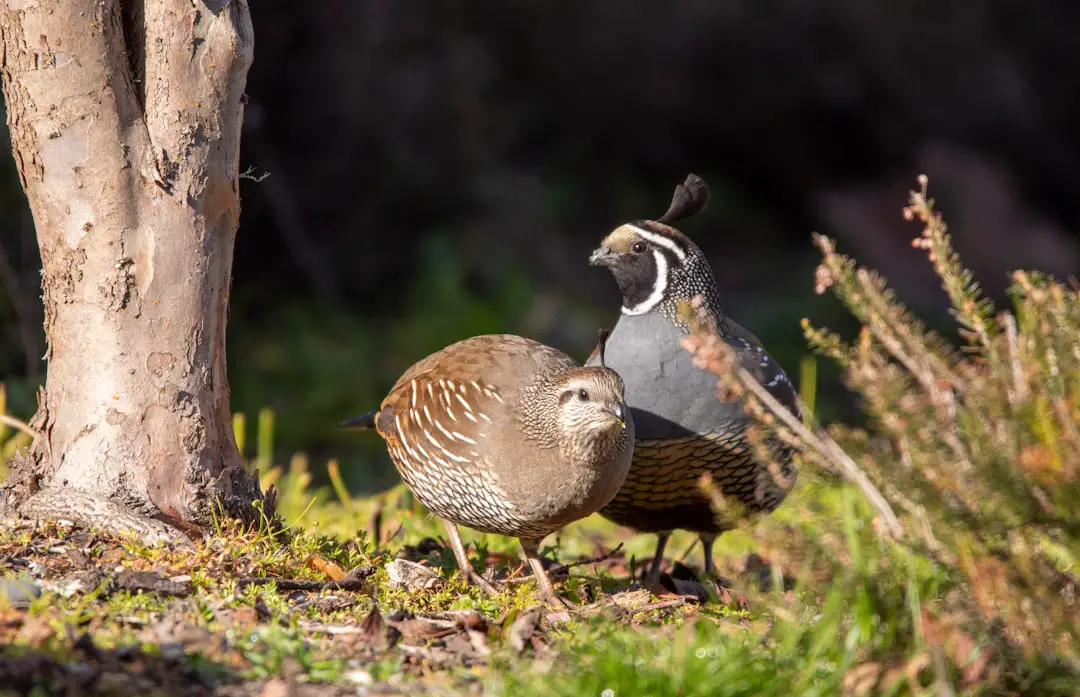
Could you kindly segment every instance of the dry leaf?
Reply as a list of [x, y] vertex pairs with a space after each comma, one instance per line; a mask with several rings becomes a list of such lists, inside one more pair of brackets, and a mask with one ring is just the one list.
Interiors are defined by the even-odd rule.
[[55, 635], [55, 631], [50, 625], [48, 621], [40, 617], [32, 616], [27, 616], [18, 635], [18, 643], [25, 644], [35, 649], [41, 648], [45, 643]]
[[420, 564], [403, 559], [395, 559], [387, 564], [388, 582], [391, 587], [403, 587], [413, 590], [427, 590], [442, 587], [446, 581], [435, 571]]
[[307, 566], [323, 574], [329, 579], [333, 581], [342, 581], [345, 577], [346, 573], [342, 567], [335, 563], [319, 555], [311, 555], [306, 561]]
[[251, 606], [244, 606], [235, 609], [232, 613], [232, 621], [238, 625], [249, 625], [258, 623], [259, 615], [255, 608]]
[[405, 641], [414, 642], [445, 637], [457, 631], [456, 626], [451, 622], [427, 618], [407, 618], [402, 620], [387, 623], [401, 633]]
[[291, 697], [294, 693], [290, 685], [286, 680], [279, 678], [272, 678], [265, 683], [262, 690], [259, 693], [259, 697]]
[[466, 632], [473, 651], [480, 657], [488, 657], [491, 653], [487, 643], [487, 637], [485, 633], [474, 629], [467, 629]]
[[511, 645], [518, 654], [522, 653], [535, 632], [541, 615], [541, 607], [535, 606], [527, 609], [518, 616], [511, 625], [508, 631], [508, 638]]
[[359, 626], [361, 633], [357, 639], [364, 644], [378, 650], [384, 650], [390, 647], [391, 641], [391, 629], [387, 624], [380, 613], [378, 605], [374, 605], [369, 613], [361, 622]]
[[883, 670], [881, 664], [874, 662], [867, 662], [852, 667], [844, 676], [842, 681], [845, 697], [863, 697], [871, 692], [878, 683]]

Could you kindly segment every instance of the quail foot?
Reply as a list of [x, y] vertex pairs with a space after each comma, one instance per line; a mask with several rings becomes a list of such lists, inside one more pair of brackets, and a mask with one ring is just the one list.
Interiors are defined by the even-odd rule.
[[[697, 486], [701, 475], [708, 473], [724, 497], [742, 504], [748, 513], [771, 512], [785, 497], [795, 479], [791, 450], [770, 442], [770, 454], [779, 466], [777, 475], [753, 456], [747, 437], [749, 419], [740, 403], [719, 401], [716, 393], [717, 377], [695, 366], [680, 341], [689, 332], [679, 314], [679, 302], [701, 296], [721, 338], [731, 347], [738, 361], [793, 414], [800, 414], [795, 391], [787, 376], [754, 336], [722, 311], [712, 269], [697, 245], [670, 224], [701, 212], [708, 202], [708, 188], [700, 177], [691, 174], [677, 189], [668, 212], [657, 221], [642, 220], [622, 225], [607, 235], [590, 257], [590, 264], [610, 270], [622, 294], [621, 314], [607, 344], [606, 364], [622, 376], [637, 431], [632, 466], [622, 489], [600, 513], [616, 523], [659, 535], [656, 550], [645, 581], [652, 587], [658, 583], [664, 548], [672, 530], [683, 529], [698, 533], [704, 548], [705, 572], [713, 575], [713, 544], [718, 534], [733, 525], [733, 520], [718, 520], [705, 493]], [[596, 352], [586, 364], [599, 361]]]
[[583, 368], [561, 351], [517, 335], [486, 335], [465, 339], [427, 357], [405, 371], [377, 410], [345, 422], [341, 426], [375, 429], [385, 441], [391, 459], [415, 497], [444, 522], [459, 568], [466, 578], [491, 593], [496, 590], [472, 569], [456, 526], [518, 538], [545, 601], [555, 606], [562, 606], [541, 563], [537, 548], [544, 537], [569, 523], [597, 512], [614, 497], [629, 471], [634, 439], [634, 424], [625, 403], [621, 378], [603, 363], [605, 332], [601, 334], [597, 365]]

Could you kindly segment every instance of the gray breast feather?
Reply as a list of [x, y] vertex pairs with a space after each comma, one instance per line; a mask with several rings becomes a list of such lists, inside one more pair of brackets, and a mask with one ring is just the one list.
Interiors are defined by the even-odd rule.
[[[739, 404], [721, 402], [716, 397], [717, 377], [692, 365], [690, 354], [681, 345], [682, 332], [658, 312], [639, 316], [622, 315], [608, 339], [605, 355], [606, 365], [620, 374], [625, 384], [627, 401], [632, 410], [637, 440], [663, 439], [730, 430], [733, 422], [745, 420], [746, 416]], [[599, 363], [594, 357], [589, 364]]]

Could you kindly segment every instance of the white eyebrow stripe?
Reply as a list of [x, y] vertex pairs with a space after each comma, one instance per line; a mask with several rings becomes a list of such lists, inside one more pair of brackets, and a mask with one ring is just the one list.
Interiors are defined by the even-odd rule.
[[663, 235], [658, 234], [633, 225], [627, 224], [627, 226], [640, 236], [648, 241], [665, 248], [672, 252], [682, 263], [686, 258], [686, 251], [675, 241]]
[[649, 296], [640, 303], [632, 307], [622, 307], [622, 313], [626, 315], [638, 315], [647, 313], [662, 301], [667, 288], [667, 261], [665, 255], [658, 250], [653, 250], [656, 264], [656, 278], [653, 289]]

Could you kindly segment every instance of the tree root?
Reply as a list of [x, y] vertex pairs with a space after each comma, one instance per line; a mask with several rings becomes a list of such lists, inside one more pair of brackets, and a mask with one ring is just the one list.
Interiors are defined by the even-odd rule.
[[255, 528], [266, 527], [274, 531], [282, 530], [283, 524], [276, 512], [277, 491], [271, 486], [266, 492], [260, 491], [257, 475], [236, 467], [226, 469], [205, 493], [207, 500], [215, 502], [216, 508], [208, 504], [202, 512], [206, 519], [195, 521], [182, 520], [162, 512], [156, 515], [144, 515], [121, 503], [97, 493], [71, 487], [40, 486], [42, 468], [26, 450], [8, 460], [9, 477], [0, 485], [0, 524], [11, 525], [21, 522], [31, 524], [41, 521], [68, 521], [97, 529], [114, 536], [133, 536], [146, 543], [192, 548], [192, 540], [202, 539], [204, 530], [209, 528], [216, 512], [241, 521], [245, 526]]
[[134, 536], [149, 544], [163, 543], [170, 545], [191, 548], [193, 542], [179, 530], [165, 523], [137, 513], [118, 503], [96, 494], [76, 489], [49, 487], [34, 493], [16, 511], [18, 516], [25, 519], [46, 521], [67, 520], [98, 529], [105, 533], [121, 536]]

